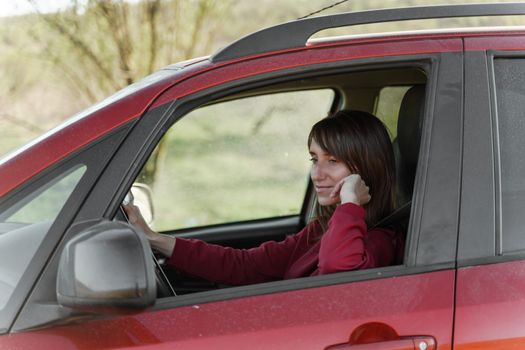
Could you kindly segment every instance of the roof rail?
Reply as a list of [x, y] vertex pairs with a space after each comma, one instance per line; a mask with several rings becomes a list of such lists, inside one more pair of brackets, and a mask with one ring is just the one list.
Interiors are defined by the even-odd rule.
[[214, 63], [242, 57], [285, 49], [304, 47], [308, 39], [315, 33], [325, 29], [366, 24], [410, 20], [462, 17], [489, 16], [520, 15], [525, 15], [525, 3], [492, 3], [486, 4], [438, 5], [362, 11], [315, 17], [284, 23], [258, 31], [248, 35], [217, 51], [211, 58]]

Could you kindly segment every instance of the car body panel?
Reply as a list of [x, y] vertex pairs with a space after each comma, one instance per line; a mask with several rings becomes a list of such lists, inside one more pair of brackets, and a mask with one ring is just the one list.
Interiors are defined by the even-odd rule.
[[511, 261], [503, 263], [468, 267], [458, 269], [457, 285], [455, 335], [454, 339], [455, 349], [520, 349], [525, 347], [525, 340], [523, 329], [525, 321], [525, 261]]
[[494, 33], [493, 35], [468, 38], [465, 42], [465, 50], [468, 51], [499, 50], [503, 50], [507, 51], [514, 50], [523, 50], [525, 49], [523, 45], [525, 38], [525, 34], [517, 32], [519, 33], [511, 33], [504, 36]]
[[[76, 325], [60, 326], [49, 329], [8, 336], [3, 344], [19, 349], [30, 349], [37, 344], [49, 344], [49, 349], [98, 349], [131, 347], [141, 349], [202, 349], [206, 347], [224, 348], [279, 349], [322, 349], [328, 346], [347, 342], [354, 330], [361, 325], [373, 322], [381, 322], [391, 327], [402, 337], [429, 335], [436, 339], [440, 349], [450, 349], [452, 328], [454, 285], [454, 270], [433, 273], [381, 279], [280, 293], [255, 296], [217, 302], [198, 304], [146, 313], [133, 316], [86, 322]], [[169, 299], [162, 302], [169, 304]]]
[[466, 55], [466, 95], [465, 132], [463, 201], [461, 213], [462, 221], [459, 239], [454, 344], [456, 349], [520, 349], [525, 347], [523, 328], [525, 321], [525, 263], [522, 252], [516, 246], [516, 251], [511, 253], [503, 252], [501, 246], [503, 234], [500, 221], [503, 209], [499, 198], [501, 187], [501, 166], [498, 159], [498, 153], [506, 151], [498, 144], [498, 119], [503, 117], [497, 115], [497, 93], [494, 79], [493, 60], [498, 57], [523, 59], [525, 55], [525, 35], [503, 35], [465, 39]]

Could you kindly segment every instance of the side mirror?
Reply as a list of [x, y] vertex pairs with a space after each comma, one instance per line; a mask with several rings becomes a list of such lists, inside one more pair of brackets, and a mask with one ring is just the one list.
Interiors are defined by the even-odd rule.
[[57, 299], [60, 305], [95, 313], [109, 314], [124, 314], [138, 312], [152, 305], [156, 298], [156, 288], [155, 273], [149, 245], [145, 237], [132, 226], [121, 222], [101, 221], [85, 229], [67, 243], [62, 253], [59, 264], [57, 282]]

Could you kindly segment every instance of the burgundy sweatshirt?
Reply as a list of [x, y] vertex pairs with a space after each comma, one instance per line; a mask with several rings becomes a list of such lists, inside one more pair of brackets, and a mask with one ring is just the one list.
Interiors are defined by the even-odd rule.
[[394, 245], [395, 231], [384, 228], [378, 228], [368, 231], [365, 221], [365, 209], [350, 202], [337, 207], [328, 224], [328, 229], [323, 233], [320, 225], [315, 221], [309, 224], [297, 234], [289, 236], [281, 242], [269, 241], [255, 248], [249, 249], [235, 249], [206, 243], [200, 240], [177, 238], [173, 253], [168, 261], [168, 265], [182, 272], [203, 278], [209, 281], [231, 285], [241, 285], [331, 273], [352, 270], [384, 266], [391, 264], [394, 258]]

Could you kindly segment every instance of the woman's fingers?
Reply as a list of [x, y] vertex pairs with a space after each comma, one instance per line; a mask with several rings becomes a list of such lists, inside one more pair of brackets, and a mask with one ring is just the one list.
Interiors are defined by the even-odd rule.
[[143, 217], [138, 207], [132, 204], [127, 204], [129, 205], [123, 205], [125, 211], [126, 211], [128, 218], [129, 223], [136, 226], [140, 228], [148, 235], [150, 229]]
[[129, 223], [133, 224], [136, 222], [136, 218], [135, 209], [133, 205], [129, 204], [126, 204], [122, 206], [127, 215], [129, 222]]
[[345, 178], [340, 192], [341, 203], [346, 203], [350, 202], [359, 205], [363, 205], [369, 202], [371, 198], [368, 187], [359, 174], [353, 174]]
[[335, 185], [331, 193], [330, 192], [330, 197], [335, 198], [336, 198], [339, 196], [341, 189], [345, 182], [345, 179], [347, 178], [344, 178]]

